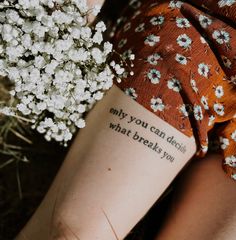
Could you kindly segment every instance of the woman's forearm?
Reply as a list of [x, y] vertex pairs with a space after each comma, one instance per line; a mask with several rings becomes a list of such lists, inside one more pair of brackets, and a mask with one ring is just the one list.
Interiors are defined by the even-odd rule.
[[[137, 103], [127, 96], [117, 87], [114, 86], [87, 116], [87, 126], [78, 134], [58, 175], [45, 199], [34, 216], [21, 234], [35, 240], [50, 239], [55, 235], [57, 240], [65, 234], [74, 239], [87, 240], [95, 239], [102, 240], [123, 239], [134, 226], [146, 213], [196, 151], [195, 139], [187, 137]], [[45, 237], [40, 237], [43, 231]]]

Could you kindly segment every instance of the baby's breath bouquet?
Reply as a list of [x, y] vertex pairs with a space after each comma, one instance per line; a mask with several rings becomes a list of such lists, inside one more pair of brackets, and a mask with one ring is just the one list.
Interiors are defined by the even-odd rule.
[[114, 78], [118, 78], [124, 71], [122, 64], [116, 64], [108, 58], [112, 52], [112, 44], [103, 40], [103, 32], [107, 29], [102, 20], [92, 27], [88, 20], [90, 14], [97, 15], [101, 9], [96, 6], [89, 10], [86, 0], [6, 0], [0, 3], [0, 75], [8, 79], [12, 85], [10, 92], [11, 97], [9, 101], [0, 101], [0, 114], [27, 121], [39, 132], [43, 134], [48, 142], [52, 139], [65, 144], [71, 139], [77, 128], [81, 128], [85, 126], [84, 114], [90, 110], [96, 101], [100, 100], [103, 96], [105, 91], [112, 87]]

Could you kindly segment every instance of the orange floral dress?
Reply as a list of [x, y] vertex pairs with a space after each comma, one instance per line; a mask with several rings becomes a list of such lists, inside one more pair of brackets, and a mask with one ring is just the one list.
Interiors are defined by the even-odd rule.
[[[196, 156], [203, 157], [208, 151], [209, 145], [217, 137], [223, 158], [222, 166], [227, 175], [236, 181], [236, 47], [236, 0], [192, 0], [188, 2], [164, 0], [130, 0], [114, 28], [112, 33], [114, 48], [130, 66], [135, 65], [132, 69], [133, 74], [129, 74], [130, 70], [125, 72], [121, 83], [116, 83], [124, 92], [146, 108], [188, 136], [194, 135], [198, 146]], [[131, 54], [135, 54], [135, 59], [130, 61]]]

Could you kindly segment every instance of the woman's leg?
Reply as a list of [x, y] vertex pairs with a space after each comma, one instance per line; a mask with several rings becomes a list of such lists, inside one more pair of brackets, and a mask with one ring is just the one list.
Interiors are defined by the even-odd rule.
[[[37, 240], [67, 239], [72, 240], [85, 240], [112, 240], [123, 239], [161, 195], [182, 168], [194, 154], [196, 150], [195, 140], [186, 136], [138, 104], [125, 94], [118, 87], [113, 86], [102, 100], [91, 110], [86, 119], [87, 126], [79, 132], [55, 180], [41, 205], [16, 240], [30, 239]], [[168, 139], [175, 139], [175, 142], [179, 142], [188, 147], [184, 153], [180, 152]], [[163, 130], [162, 137], [157, 135], [157, 129]]]
[[234, 181], [228, 178], [222, 170], [221, 165], [221, 155], [215, 154], [209, 154], [205, 159], [193, 161], [182, 175], [175, 194], [170, 211], [160, 233], [156, 236], [155, 240], [171, 240], [175, 239], [182, 240], [188, 239], [197, 240], [201, 239], [202, 240], [234, 240], [236, 235], [236, 229], [235, 225], [236, 221], [236, 186]]

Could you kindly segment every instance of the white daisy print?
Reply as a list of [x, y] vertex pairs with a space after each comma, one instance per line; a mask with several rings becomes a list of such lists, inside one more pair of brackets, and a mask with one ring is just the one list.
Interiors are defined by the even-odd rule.
[[127, 39], [121, 39], [118, 45], [118, 48], [123, 48], [126, 43], [127, 43]]
[[135, 19], [136, 17], [142, 13], [142, 11], [138, 10], [136, 11], [135, 11], [131, 19]]
[[189, 115], [188, 110], [187, 112], [186, 105], [184, 104], [182, 104], [179, 109], [179, 111], [184, 115], [182, 116], [188, 117]]
[[209, 119], [208, 126], [212, 126], [214, 122], [215, 118], [212, 114], [210, 117], [209, 115]]
[[212, 24], [212, 20], [208, 17], [200, 14], [199, 17], [199, 21], [200, 25], [204, 28], [206, 28]]
[[236, 75], [232, 76], [230, 78], [230, 82], [236, 85]]
[[227, 32], [223, 30], [215, 30], [212, 35], [212, 36], [216, 41], [217, 43], [221, 44], [228, 43], [230, 40], [230, 34]]
[[135, 100], [138, 96], [136, 93], [135, 89], [133, 88], [126, 88], [125, 90], [125, 94], [129, 96], [133, 99]]
[[155, 26], [158, 25], [162, 25], [163, 24], [165, 19], [164, 16], [159, 15], [161, 16], [156, 16], [151, 18], [150, 23]]
[[212, 126], [215, 120], [215, 118], [212, 114], [209, 118], [208, 126]]
[[173, 9], [179, 8], [180, 9], [183, 3], [182, 1], [172, 0], [173, 1], [170, 1], [169, 6], [172, 10]]
[[122, 58], [123, 60], [130, 59], [132, 54], [133, 54], [132, 50], [131, 49], [127, 49], [129, 50], [124, 51], [122, 55]]
[[143, 23], [139, 24], [135, 29], [135, 32], [141, 32], [145, 30], [145, 23]]
[[236, 180], [236, 174], [232, 174], [231, 177], [232, 179]]
[[198, 93], [198, 89], [196, 85], [196, 81], [193, 79], [191, 79], [190, 82], [190, 84], [192, 88], [195, 93]]
[[146, 45], [153, 46], [157, 43], [160, 42], [160, 36], [157, 36], [153, 34], [152, 34], [148, 36], [147, 36], [144, 42]]
[[204, 108], [204, 109], [208, 110], [209, 108], [207, 98], [204, 96], [201, 97], [201, 102]]
[[189, 38], [187, 34], [182, 34], [178, 36], [177, 41], [178, 45], [181, 47], [185, 48], [185, 49], [190, 47], [192, 43], [192, 39], [190, 37]]
[[232, 64], [232, 62], [230, 61], [231, 60], [224, 56], [221, 56], [221, 58], [223, 62], [224, 66], [230, 69]]
[[129, 22], [125, 24], [123, 28], [124, 32], [128, 31], [131, 27], [131, 23]]
[[176, 19], [176, 23], [177, 27], [182, 28], [187, 28], [191, 27], [190, 23], [187, 18], [181, 18], [177, 17]]
[[221, 0], [219, 1], [218, 2], [218, 6], [221, 8], [227, 6], [232, 6], [235, 2], [236, 4], [236, 0]]
[[141, 1], [137, 0], [131, 0], [129, 3], [130, 6], [135, 9], [139, 8], [141, 5]]
[[208, 145], [201, 145], [201, 150], [204, 154], [205, 153], [208, 151]]
[[157, 65], [159, 60], [162, 60], [161, 56], [157, 53], [155, 53], [153, 54], [149, 56], [148, 55], [147, 62], [152, 65]]
[[231, 132], [231, 136], [232, 140], [234, 140], [236, 143], [236, 129], [232, 134]]
[[150, 105], [154, 112], [161, 111], [163, 111], [165, 107], [164, 103], [163, 103], [162, 99], [157, 97], [158, 98], [153, 97], [151, 100], [151, 105]]
[[224, 115], [224, 106], [223, 105], [219, 103], [215, 103], [213, 106], [214, 111], [219, 115], [222, 116]]
[[179, 63], [183, 65], [186, 65], [187, 63], [187, 58], [183, 55], [177, 53], [175, 57], [175, 60]]
[[151, 69], [151, 71], [150, 69], [147, 75], [149, 79], [151, 82], [151, 83], [156, 84], [158, 84], [160, 81], [161, 75], [160, 71], [159, 71], [155, 69]]
[[201, 43], [203, 44], [207, 44], [207, 42], [205, 38], [201, 36], [200, 39]]
[[219, 139], [221, 144], [221, 149], [225, 150], [229, 145], [229, 139], [227, 138], [225, 138], [221, 136], [220, 137]]
[[225, 164], [231, 166], [232, 167], [236, 167], [236, 157], [233, 155], [226, 157], [225, 160]]
[[194, 108], [194, 116], [197, 121], [202, 120], [203, 119], [203, 115], [201, 106], [199, 105], [195, 105]]
[[169, 80], [168, 79], [167, 85], [169, 89], [171, 89], [176, 92], [180, 92], [181, 88], [181, 86], [180, 81], [174, 78], [173, 78]]
[[217, 98], [221, 98], [224, 94], [224, 91], [222, 86], [217, 86], [215, 89], [215, 95]]
[[206, 77], [204, 78], [208, 78], [209, 70], [209, 66], [208, 65], [204, 63], [200, 63], [199, 65], [198, 63], [198, 72], [200, 75]]

